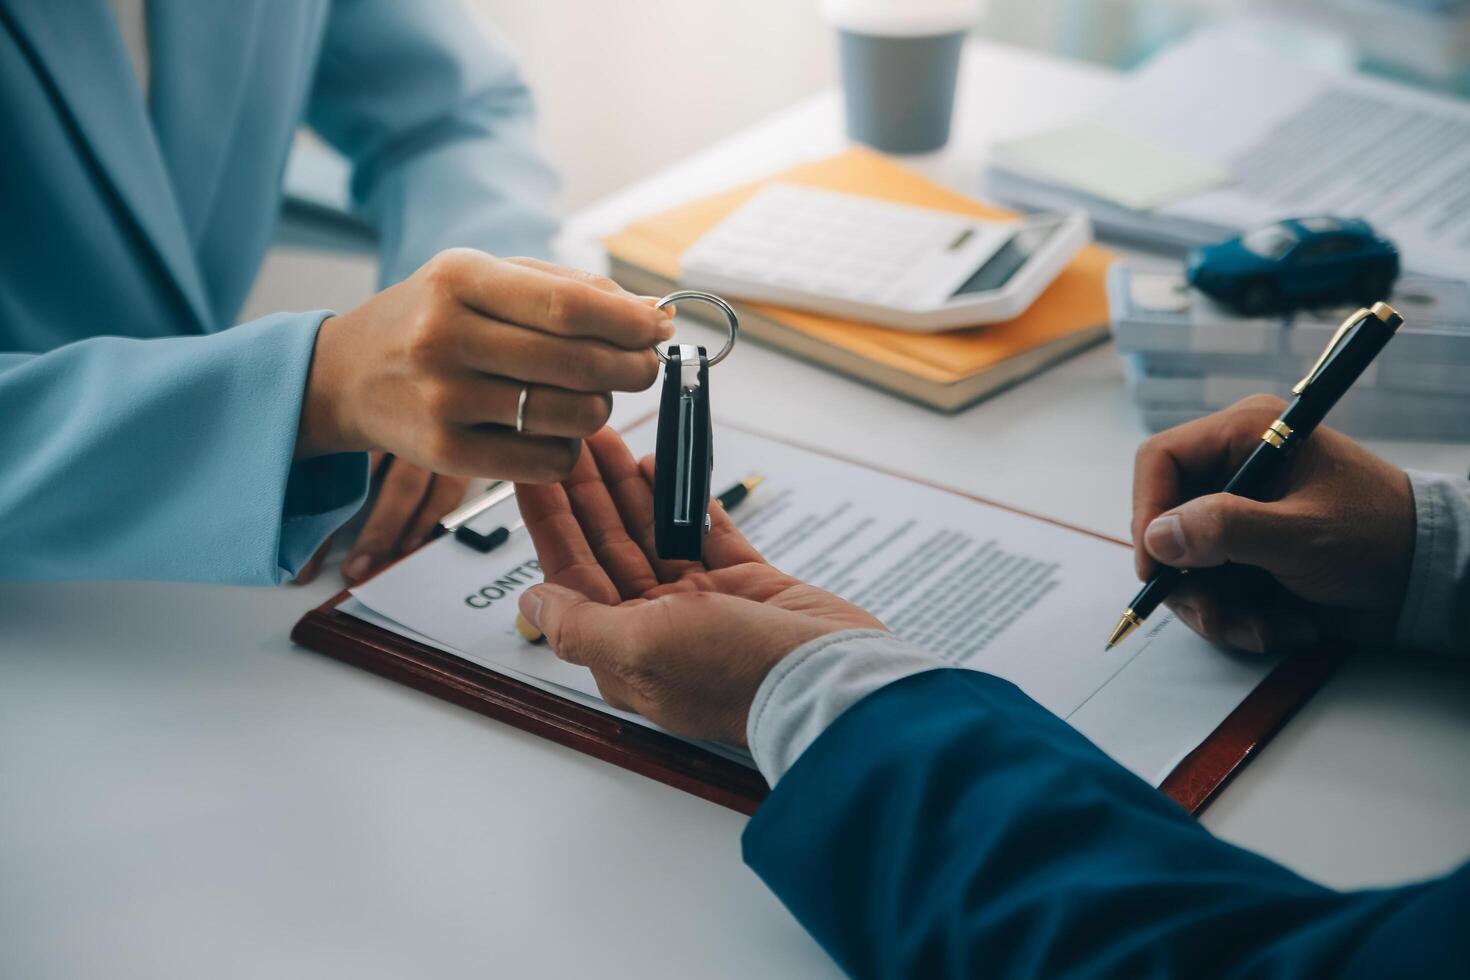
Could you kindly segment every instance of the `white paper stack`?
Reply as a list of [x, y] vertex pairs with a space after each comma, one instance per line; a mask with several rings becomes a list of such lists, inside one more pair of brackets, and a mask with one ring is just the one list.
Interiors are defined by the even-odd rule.
[[[1108, 280], [1111, 325], [1118, 350], [1123, 354], [1130, 391], [1150, 429], [1163, 429], [1221, 409], [1252, 393], [1267, 392], [1290, 398], [1290, 387], [1307, 373], [1351, 309], [1312, 310], [1281, 317], [1242, 317], [1190, 289], [1178, 268], [1134, 268], [1119, 262], [1110, 269]], [[1470, 440], [1470, 283], [1423, 276], [1404, 276], [1388, 301], [1406, 318], [1404, 326], [1329, 416], [1328, 424], [1359, 437], [1438, 440]]]
[[1470, 200], [1465, 177], [1470, 170], [1470, 104], [1379, 80], [1318, 70], [1234, 37], [1206, 32], [1165, 50], [1130, 77], [1113, 97], [1093, 106], [1067, 126], [1006, 141], [992, 152], [986, 177], [988, 196], [1028, 209], [1087, 209], [1099, 234], [1181, 248], [1214, 242], [1248, 228], [1293, 216], [1321, 214], [1362, 217], [1397, 244], [1405, 269], [1418, 273], [1459, 277], [1470, 267]]

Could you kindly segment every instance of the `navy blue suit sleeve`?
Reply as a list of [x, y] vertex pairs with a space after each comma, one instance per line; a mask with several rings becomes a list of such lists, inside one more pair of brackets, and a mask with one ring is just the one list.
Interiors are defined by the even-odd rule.
[[1173, 802], [1116, 764], [1064, 723], [1005, 681], [972, 671], [936, 670], [909, 677], [882, 689], [845, 713], [798, 759], [751, 822], [743, 838], [746, 861], [845, 970], [858, 977], [1360, 975], [1462, 976], [1470, 957], [1470, 934], [1461, 926], [1470, 910], [1470, 871], [1408, 887], [1343, 894], [1310, 882], [1280, 866], [1215, 838]]

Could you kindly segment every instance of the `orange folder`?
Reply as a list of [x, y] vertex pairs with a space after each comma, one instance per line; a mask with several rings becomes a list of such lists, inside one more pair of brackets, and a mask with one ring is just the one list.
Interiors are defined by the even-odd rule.
[[[1097, 246], [1087, 246], [1023, 315], [1011, 321], [940, 334], [913, 333], [756, 303], [738, 304], [743, 334], [934, 408], [951, 412], [1025, 378], [1105, 337], [1108, 309], [1104, 278], [1112, 254]], [[746, 187], [688, 203], [634, 223], [605, 241], [615, 279], [636, 292], [659, 295], [676, 287], [683, 252], [764, 185], [776, 180], [990, 219], [1003, 219], [1015, 216], [949, 190], [871, 150], [855, 148], [835, 156], [793, 168]], [[697, 303], [689, 308], [690, 315], [704, 315]]]

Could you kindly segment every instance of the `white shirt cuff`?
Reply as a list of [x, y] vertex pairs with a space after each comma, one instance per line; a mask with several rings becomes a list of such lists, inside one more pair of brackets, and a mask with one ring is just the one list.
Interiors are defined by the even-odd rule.
[[1415, 546], [1405, 598], [1397, 628], [1396, 645], [1402, 649], [1448, 656], [1466, 656], [1470, 651], [1470, 482], [1445, 476], [1408, 471], [1416, 512]]
[[945, 662], [882, 630], [851, 630], [823, 636], [796, 649], [775, 666], [760, 685], [752, 705], [747, 724], [747, 742], [758, 767], [772, 787], [836, 718], [868, 695], [889, 684], [919, 672], [951, 666]]

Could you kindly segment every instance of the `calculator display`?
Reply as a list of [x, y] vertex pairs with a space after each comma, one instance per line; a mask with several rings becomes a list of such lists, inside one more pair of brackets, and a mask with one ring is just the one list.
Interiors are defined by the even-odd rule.
[[1002, 289], [1031, 257], [1044, 247], [1046, 243], [1062, 224], [1058, 221], [1044, 220], [1026, 224], [1017, 230], [1007, 242], [990, 255], [970, 277], [953, 293], [951, 298]]

